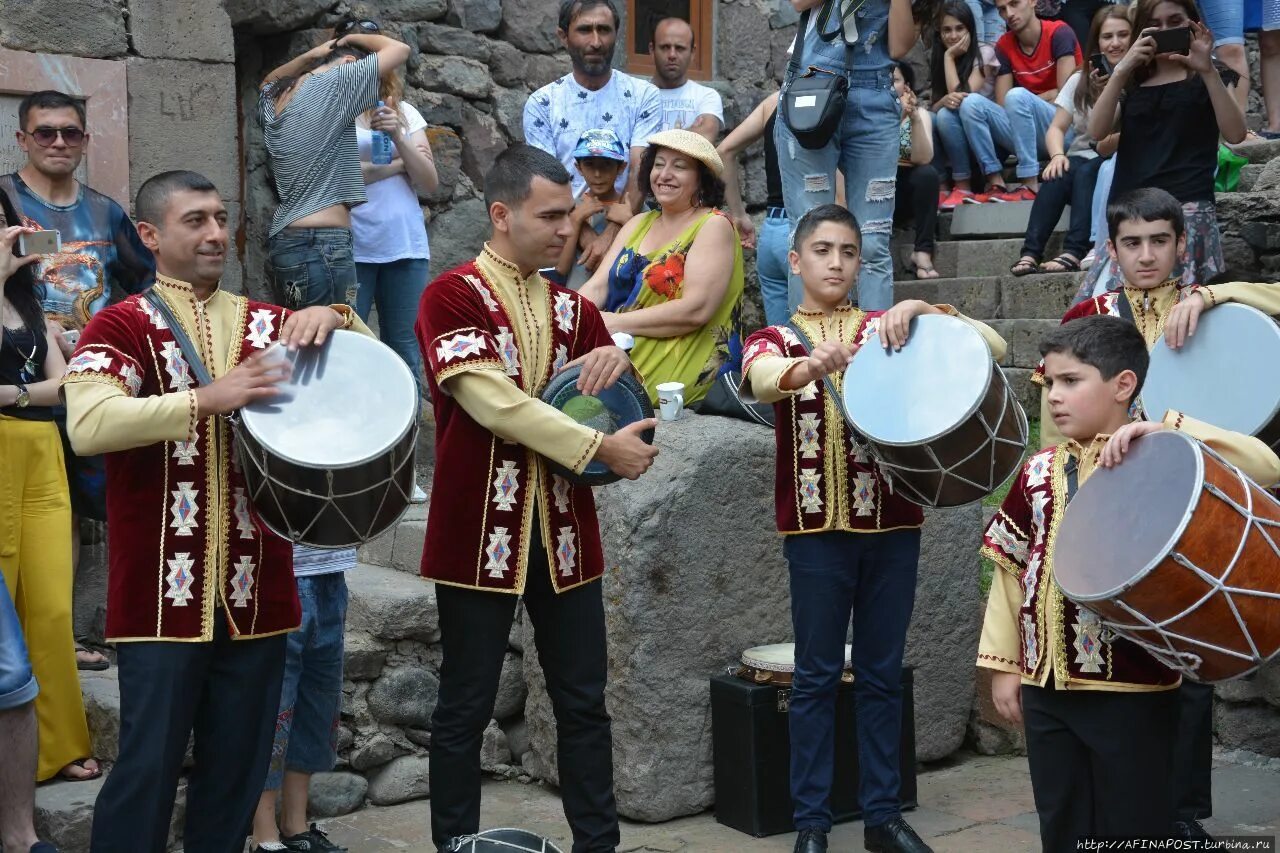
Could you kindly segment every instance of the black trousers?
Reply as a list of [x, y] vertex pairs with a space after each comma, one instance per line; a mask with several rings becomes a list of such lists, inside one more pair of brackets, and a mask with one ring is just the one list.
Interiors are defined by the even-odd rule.
[[1029, 216], [1026, 234], [1021, 254], [1042, 260], [1045, 246], [1064, 209], [1070, 204], [1069, 226], [1063, 242], [1063, 253], [1072, 255], [1078, 260], [1083, 259], [1093, 244], [1090, 238], [1093, 194], [1103, 159], [1099, 157], [1089, 159], [1074, 157], [1069, 160], [1069, 169], [1066, 174], [1053, 180], [1042, 182]]
[[[557, 724], [559, 777], [564, 811], [573, 832], [573, 853], [613, 851], [620, 841], [613, 783], [611, 722], [605, 706], [607, 663], [604, 612], [600, 582], [588, 583], [557, 595], [551, 584], [549, 562], [536, 527], [523, 600], [535, 630], [535, 643]], [[433, 714], [430, 771], [432, 840], [437, 844], [479, 831], [482, 735], [491, 718], [517, 597], [512, 595], [440, 585], [436, 586], [443, 652], [438, 703]]]
[[119, 759], [107, 777], [96, 802], [91, 839], [91, 853], [164, 853], [177, 787], [189, 739], [194, 731], [194, 765], [188, 779], [183, 849], [189, 853], [240, 853], [250, 831], [252, 816], [262, 791], [272, 747], [284, 665], [286, 636], [231, 641], [221, 612], [216, 614], [213, 642], [130, 642], [117, 645], [121, 719]]
[[1180, 715], [1174, 755], [1174, 785], [1177, 819], [1181, 821], [1201, 820], [1212, 815], [1212, 788], [1213, 704], [1214, 690], [1212, 686], [1184, 679], [1179, 690]]
[[1173, 822], [1173, 743], [1178, 727], [1178, 691], [1140, 692], [1078, 691], [1056, 690], [1050, 685], [1045, 688], [1022, 686], [1022, 700], [1030, 770], [1044, 853], [1074, 853], [1080, 836], [1132, 837], [1137, 836], [1170, 836]]
[[900, 222], [913, 221], [915, 229], [914, 251], [934, 254], [940, 183], [939, 174], [932, 164], [922, 164], [909, 166], [899, 165], [897, 172], [895, 212], [895, 219]]

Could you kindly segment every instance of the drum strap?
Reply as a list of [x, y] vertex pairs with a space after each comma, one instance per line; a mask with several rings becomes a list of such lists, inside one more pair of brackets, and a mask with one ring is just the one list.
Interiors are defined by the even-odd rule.
[[1134, 314], [1132, 306], [1127, 295], [1122, 288], [1118, 294], [1116, 305], [1119, 316], [1126, 321], [1136, 325], [1136, 318]]
[[1067, 490], [1066, 499], [1068, 503], [1072, 500], [1078, 488], [1078, 465], [1077, 460], [1073, 457], [1069, 457], [1064, 467]]
[[157, 291], [152, 286], [144, 292], [143, 296], [164, 319], [175, 339], [194, 376], [201, 386], [209, 386], [213, 380], [200, 359], [194, 346], [174, 313]]

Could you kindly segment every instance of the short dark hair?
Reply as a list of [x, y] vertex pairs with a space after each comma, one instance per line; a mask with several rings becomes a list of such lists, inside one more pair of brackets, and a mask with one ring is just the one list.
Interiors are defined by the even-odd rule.
[[618, 9], [611, 0], [562, 0], [559, 8], [558, 27], [561, 31], [568, 32], [574, 19], [584, 12], [597, 7], [603, 6], [608, 8], [612, 14], [615, 31], [621, 27], [621, 19]]
[[1137, 378], [1134, 397], [1140, 393], [1148, 370], [1149, 356], [1146, 343], [1141, 333], [1133, 323], [1122, 318], [1108, 315], [1092, 315], [1071, 320], [1050, 332], [1041, 343], [1039, 348], [1042, 358], [1052, 353], [1070, 355], [1083, 363], [1097, 368], [1104, 380], [1111, 380], [1125, 370], [1132, 370]]
[[522, 143], [517, 143], [510, 146], [497, 157], [484, 180], [484, 195], [486, 210], [498, 201], [512, 208], [520, 206], [530, 195], [532, 182], [535, 177], [541, 177], [559, 185], [569, 185], [570, 175], [561, 162], [554, 156], [538, 148]]
[[87, 128], [86, 112], [83, 100], [75, 98], [62, 92], [54, 90], [43, 90], [26, 95], [20, 102], [18, 109], [19, 126], [21, 130], [26, 131], [28, 114], [33, 109], [58, 109], [69, 108], [74, 110], [83, 129]]
[[[695, 200], [699, 205], [720, 208], [724, 207], [726, 190], [723, 180], [715, 175], [707, 165], [696, 158], [690, 157], [697, 165], [699, 177], [698, 188]], [[649, 145], [642, 155], [637, 174], [637, 186], [646, 200], [655, 201], [650, 178], [659, 149], [663, 147], [659, 145]]]
[[902, 75], [905, 84], [908, 90], [915, 91], [916, 87], [916, 77], [914, 68], [910, 63], [903, 60], [895, 60], [894, 65]]
[[831, 222], [851, 228], [855, 234], [857, 243], [861, 247], [861, 229], [854, 214], [842, 205], [831, 203], [814, 207], [801, 216], [792, 235], [791, 246], [796, 252], [822, 223]]
[[211, 192], [216, 193], [218, 188], [207, 178], [198, 172], [183, 170], [175, 170], [160, 173], [148, 179], [139, 189], [135, 201], [135, 218], [140, 222], [146, 222], [156, 225], [163, 222], [166, 214], [169, 200], [173, 193], [180, 191]]
[[1117, 237], [1120, 224], [1137, 220], [1149, 222], [1167, 220], [1172, 223], [1175, 238], [1183, 237], [1185, 227], [1185, 222], [1182, 207], [1175, 197], [1163, 189], [1146, 187], [1128, 191], [1107, 205], [1107, 220], [1109, 235], [1113, 242]]

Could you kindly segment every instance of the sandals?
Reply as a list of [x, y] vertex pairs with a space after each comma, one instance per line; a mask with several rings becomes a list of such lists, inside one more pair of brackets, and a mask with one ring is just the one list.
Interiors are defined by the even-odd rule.
[[[1039, 265], [1039, 271], [1045, 273], [1056, 273], [1079, 272], [1082, 268], [1079, 260], [1067, 254], [1061, 254], [1056, 257]], [[1049, 264], [1056, 264], [1058, 268], [1049, 268]]]
[[1042, 269], [1037, 260], [1030, 256], [1023, 256], [1010, 267], [1010, 273], [1016, 277], [1020, 277], [1035, 273]]
[[[101, 777], [103, 773], [100, 761], [95, 758], [83, 758], [75, 760], [58, 772], [58, 778], [67, 781], [89, 781]], [[85, 775], [76, 775], [68, 772], [68, 768], [73, 766], [81, 768], [85, 771]], [[95, 769], [90, 770], [86, 765], [88, 761], [92, 761], [97, 765]]]
[[[104, 671], [110, 668], [110, 663], [106, 656], [99, 652], [93, 651], [77, 643], [75, 650], [78, 671]], [[95, 655], [99, 656], [97, 660], [86, 660], [82, 659], [81, 655]]]

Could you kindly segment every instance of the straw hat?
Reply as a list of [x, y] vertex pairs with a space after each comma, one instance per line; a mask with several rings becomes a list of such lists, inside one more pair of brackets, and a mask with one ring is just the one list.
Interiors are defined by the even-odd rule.
[[723, 170], [723, 163], [713, 144], [700, 134], [682, 129], [671, 129], [654, 134], [648, 138], [648, 145], [668, 148], [696, 159], [708, 167], [716, 177], [721, 177]]

